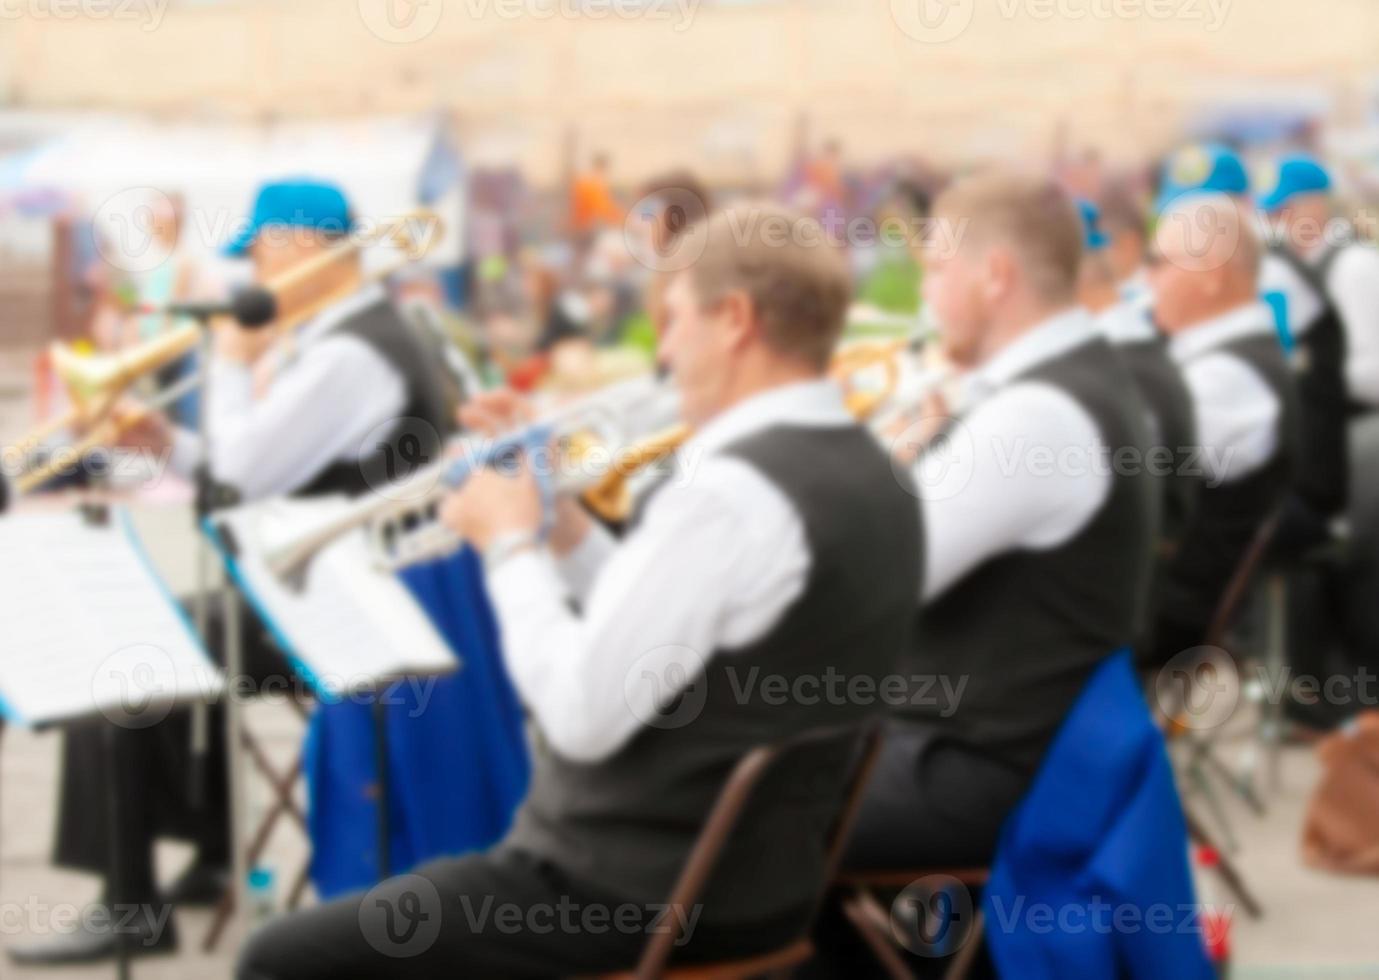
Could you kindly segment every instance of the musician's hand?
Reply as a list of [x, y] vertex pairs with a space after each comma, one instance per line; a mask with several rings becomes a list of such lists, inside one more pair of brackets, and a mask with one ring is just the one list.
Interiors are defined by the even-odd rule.
[[506, 474], [493, 469], [480, 470], [467, 480], [463, 486], [445, 499], [440, 514], [443, 524], [483, 552], [499, 536], [515, 532], [538, 532], [542, 522], [542, 502], [535, 478], [527, 466], [523, 464], [517, 472]]
[[119, 431], [114, 443], [120, 447], [162, 453], [172, 444], [172, 427], [161, 412], [151, 411], [132, 400], [120, 401], [112, 410], [110, 419]]
[[532, 420], [534, 414], [529, 400], [509, 387], [476, 394], [460, 407], [457, 418], [464, 429], [490, 436], [495, 436], [509, 432]]

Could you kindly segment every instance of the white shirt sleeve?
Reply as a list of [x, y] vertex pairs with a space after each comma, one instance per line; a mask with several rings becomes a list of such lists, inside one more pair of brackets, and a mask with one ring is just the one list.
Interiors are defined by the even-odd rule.
[[989, 558], [1010, 550], [1047, 550], [1068, 541], [1092, 519], [1111, 491], [1111, 471], [1096, 423], [1072, 397], [1054, 386], [1022, 381], [990, 397], [954, 426], [945, 442], [920, 456], [915, 471], [925, 538], [926, 565], [923, 600], [930, 601]]
[[1281, 407], [1273, 392], [1255, 370], [1239, 358], [1227, 353], [1213, 353], [1191, 360], [1184, 367], [1184, 377], [1192, 399], [1197, 423], [1198, 441], [1202, 450], [1200, 462], [1208, 483], [1214, 485], [1236, 481], [1265, 465], [1277, 450], [1277, 421]]
[[[298, 361], [279, 375], [261, 398], [254, 398], [251, 370], [235, 362], [217, 361], [211, 365], [210, 392], [206, 407], [209, 416], [212, 473], [219, 482], [235, 487], [247, 501], [298, 490], [334, 461], [361, 459], [365, 453], [364, 441], [377, 427], [400, 416], [406, 405], [406, 386], [399, 374], [368, 345], [352, 337], [329, 337], [316, 342]], [[197, 454], [199, 440], [186, 432], [174, 436], [173, 465], [184, 473]]]
[[782, 493], [749, 465], [719, 455], [705, 460], [690, 483], [665, 486], [651, 503], [641, 524], [605, 559], [589, 593], [582, 617], [570, 612], [567, 588], [547, 550], [520, 553], [495, 568], [487, 581], [502, 633], [505, 661], [519, 693], [554, 751], [573, 760], [594, 761], [610, 756], [645, 725], [663, 723], [658, 711], [679, 694], [691, 691], [713, 652], [739, 649], [766, 634], [803, 591], [811, 562], [801, 520]]
[[1347, 346], [1346, 376], [1350, 397], [1368, 406], [1379, 408], [1379, 249], [1369, 246], [1355, 246], [1347, 248], [1335, 258], [1330, 270], [1328, 286], [1343, 323]]

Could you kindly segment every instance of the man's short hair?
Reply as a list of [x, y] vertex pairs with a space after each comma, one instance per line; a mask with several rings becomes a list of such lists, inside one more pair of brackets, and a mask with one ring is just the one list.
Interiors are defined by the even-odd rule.
[[1111, 185], [1103, 195], [1100, 203], [1101, 225], [1108, 234], [1115, 235], [1127, 231], [1133, 232], [1142, 240], [1148, 240], [1148, 226], [1145, 209], [1138, 201], [1132, 189], [1123, 182]]
[[935, 203], [934, 215], [941, 220], [952, 222], [959, 247], [1002, 245], [1016, 253], [1032, 289], [1048, 302], [1070, 301], [1075, 293], [1083, 252], [1083, 225], [1073, 200], [1053, 180], [995, 169], [960, 179], [940, 194]]
[[830, 242], [819, 221], [773, 203], [742, 203], [709, 215], [700, 233], [684, 236], [689, 242], [702, 235], [703, 251], [688, 269], [702, 305], [711, 306], [733, 291], [741, 291], [748, 296], [768, 344], [779, 353], [798, 358], [819, 369], [826, 368], [843, 329], [853, 289], [848, 263], [839, 248]]

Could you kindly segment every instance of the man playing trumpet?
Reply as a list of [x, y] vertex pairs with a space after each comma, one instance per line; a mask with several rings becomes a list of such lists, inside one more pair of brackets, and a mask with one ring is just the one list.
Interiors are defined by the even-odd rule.
[[[826, 372], [851, 296], [848, 271], [815, 222], [766, 204], [714, 215], [682, 240], [703, 254], [669, 282], [660, 355], [682, 397], [684, 417], [698, 432], [679, 452], [672, 476], [646, 497], [620, 543], [568, 504], [544, 540], [542, 500], [533, 473], [481, 472], [448, 500], [443, 519], [482, 550], [509, 671], [540, 733], [531, 790], [508, 838], [487, 853], [434, 863], [374, 891], [274, 922], [249, 943], [239, 966], [244, 979], [576, 975], [631, 967], [647, 940], [648, 910], [665, 899], [732, 765], [753, 747], [821, 726], [859, 724], [879, 710], [879, 702], [791, 699], [769, 703], [746, 677], [754, 672], [794, 682], [839, 670], [875, 680], [891, 671], [905, 641], [919, 583], [918, 520], [911, 496], [870, 434], [855, 422]], [[845, 775], [836, 761], [818, 765], [817, 780], [791, 787], [788, 817], [762, 799], [769, 820], [744, 829], [724, 853], [682, 956], [693, 958], [747, 955], [773, 950], [803, 932], [824, 869], [817, 828], [828, 823]], [[489, 902], [530, 913], [563, 905], [636, 910], [634, 926], [606, 930], [514, 929], [463, 912]], [[404, 962], [360, 918], [408, 896], [436, 897], [424, 910], [440, 919], [434, 940], [416, 947]], [[470, 423], [510, 422], [510, 404], [490, 398], [467, 414]]]

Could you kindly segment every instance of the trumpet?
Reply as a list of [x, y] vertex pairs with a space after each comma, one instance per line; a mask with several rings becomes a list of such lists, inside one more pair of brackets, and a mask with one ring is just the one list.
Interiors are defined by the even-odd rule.
[[[391, 571], [455, 552], [462, 542], [438, 522], [442, 498], [481, 467], [506, 465], [524, 455], [538, 466], [551, 493], [582, 497], [597, 514], [613, 521], [626, 514], [628, 501], [627, 477], [670, 454], [686, 439], [688, 427], [667, 422], [678, 414], [678, 401], [665, 385], [649, 374], [610, 385], [497, 440], [471, 437], [459, 439], [444, 457], [354, 505], [319, 526], [269, 551], [264, 562], [273, 574], [290, 587], [301, 588], [312, 561], [335, 541], [362, 528], [367, 532], [377, 569]], [[637, 432], [662, 423], [654, 435], [643, 439]]]
[[[522, 454], [539, 454], [556, 444], [552, 489], [555, 493], [579, 497], [594, 514], [613, 522], [625, 519], [630, 509], [631, 482], [639, 473], [671, 456], [691, 434], [690, 426], [666, 422], [674, 397], [650, 375], [611, 385], [551, 417], [495, 441], [464, 440], [452, 461], [433, 464], [372, 498], [360, 502], [317, 527], [271, 549], [264, 560], [269, 570], [290, 588], [303, 588], [312, 561], [341, 537], [363, 530], [368, 536], [376, 569], [387, 572], [448, 555], [459, 549], [461, 541], [439, 522], [439, 502], [478, 468]], [[845, 393], [850, 412], [866, 421], [889, 400], [901, 376], [896, 357], [928, 338], [913, 336], [900, 339], [852, 344], [836, 355], [830, 373], [840, 380], [878, 370], [882, 376], [879, 390], [850, 389]], [[630, 419], [665, 423], [641, 436], [629, 431]]]
[[[21, 494], [39, 489], [61, 471], [73, 456], [111, 443], [148, 414], [145, 409], [119, 415], [115, 411], [123, 395], [142, 378], [186, 356], [200, 344], [203, 333], [201, 324], [191, 324], [163, 333], [128, 351], [91, 357], [80, 356], [68, 345], [57, 343], [50, 349], [54, 370], [67, 391], [71, 408], [34, 428], [13, 447], [20, 459], [31, 459], [52, 437], [66, 430], [76, 439], [69, 447], [26, 469], [14, 481], [14, 489]], [[278, 317], [275, 297], [307, 283], [332, 266], [370, 246], [387, 241], [402, 251], [405, 258], [395, 265], [366, 277], [364, 285], [382, 280], [407, 263], [425, 256], [435, 244], [440, 218], [427, 209], [418, 209], [365, 235], [356, 236], [307, 259], [251, 290], [253, 325], [269, 325], [277, 332], [288, 332], [349, 295], [339, 290], [319, 297], [286, 317]], [[178, 400], [164, 392], [145, 406], [161, 407]], [[416, 234], [419, 223], [425, 223], [434, 231], [425, 239]], [[179, 387], [178, 398], [191, 390]]]

